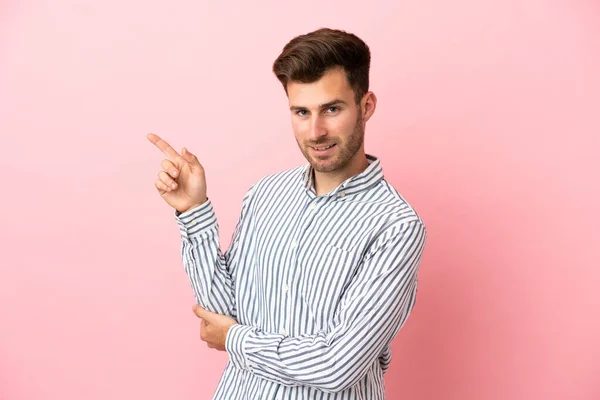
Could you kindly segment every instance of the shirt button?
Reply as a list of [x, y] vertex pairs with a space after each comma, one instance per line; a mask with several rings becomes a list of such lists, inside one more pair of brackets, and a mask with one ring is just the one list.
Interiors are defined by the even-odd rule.
[[294, 249], [298, 246], [298, 243], [295, 241], [294, 240], [291, 244], [291, 248]]
[[339, 191], [337, 195], [339, 198], [343, 198], [345, 196], [345, 192], [341, 191], [340, 192]]
[[280, 332], [280, 334], [285, 335], [287, 335], [287, 333], [286, 329], [281, 329]]
[[284, 293], [287, 293], [289, 289], [289, 286], [286, 284], [284, 284], [282, 288]]
[[312, 211], [314, 211], [317, 207], [316, 203], [311, 203], [309, 206], [309, 210]]

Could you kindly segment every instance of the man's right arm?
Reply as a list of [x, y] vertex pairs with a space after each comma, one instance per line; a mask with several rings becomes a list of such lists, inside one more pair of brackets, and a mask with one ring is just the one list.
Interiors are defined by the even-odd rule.
[[192, 285], [197, 302], [206, 309], [236, 318], [234, 274], [238, 256], [238, 248], [245, 248], [239, 242], [246, 236], [247, 226], [250, 189], [244, 199], [241, 216], [228, 251], [223, 255], [220, 250], [217, 220], [211, 203], [207, 196], [205, 171], [196, 156], [183, 147], [181, 155], [168, 143], [157, 135], [150, 132], [146, 138], [165, 154], [167, 158], [163, 160], [155, 185], [160, 195], [175, 210], [175, 217], [179, 225], [182, 240], [181, 251], [185, 269]]

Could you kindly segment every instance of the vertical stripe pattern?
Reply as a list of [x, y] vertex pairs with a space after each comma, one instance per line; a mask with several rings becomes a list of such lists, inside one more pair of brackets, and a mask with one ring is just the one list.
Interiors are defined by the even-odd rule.
[[285, 399], [385, 399], [383, 375], [391, 363], [391, 343], [414, 307], [418, 282], [417, 275], [426, 235], [425, 225], [415, 211], [384, 178], [379, 159], [368, 154], [369, 165], [366, 170], [350, 178], [325, 195], [317, 196], [314, 191], [311, 166], [305, 165], [265, 177], [251, 187], [243, 198], [241, 214], [229, 247], [223, 254], [220, 250], [217, 220], [210, 200], [197, 208], [174, 215], [180, 230], [182, 260], [198, 303], [211, 311], [231, 316], [239, 322], [228, 331], [226, 343], [229, 360], [213, 398], [218, 400]]

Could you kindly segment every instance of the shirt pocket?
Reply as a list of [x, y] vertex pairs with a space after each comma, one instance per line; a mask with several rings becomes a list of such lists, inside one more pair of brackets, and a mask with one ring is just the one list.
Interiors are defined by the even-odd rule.
[[351, 281], [357, 267], [359, 256], [354, 249], [345, 249], [336, 242], [328, 242], [320, 246], [301, 262], [301, 270], [299, 290], [303, 301], [317, 329], [327, 332], [346, 288]]

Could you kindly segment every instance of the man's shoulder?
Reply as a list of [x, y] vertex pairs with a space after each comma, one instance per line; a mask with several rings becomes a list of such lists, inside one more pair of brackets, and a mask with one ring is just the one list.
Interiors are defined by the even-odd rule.
[[265, 175], [255, 182], [253, 186], [255, 191], [259, 191], [276, 188], [288, 187], [296, 184], [301, 186], [306, 166], [307, 165], [301, 165], [292, 168], [280, 171]]
[[265, 175], [255, 181], [249, 189], [247, 195], [250, 194], [254, 196], [266, 193], [272, 193], [274, 190], [279, 191], [283, 190], [287, 191], [294, 187], [302, 187], [302, 181], [304, 177], [304, 173], [306, 169], [306, 165], [301, 165], [289, 169], [283, 170]]
[[393, 185], [383, 178], [376, 189], [377, 195], [372, 197], [372, 201], [377, 202], [379, 207], [381, 207], [381, 211], [389, 216], [391, 220], [394, 220], [400, 222], [407, 222], [416, 221], [424, 226], [424, 222], [416, 210], [400, 193]]

